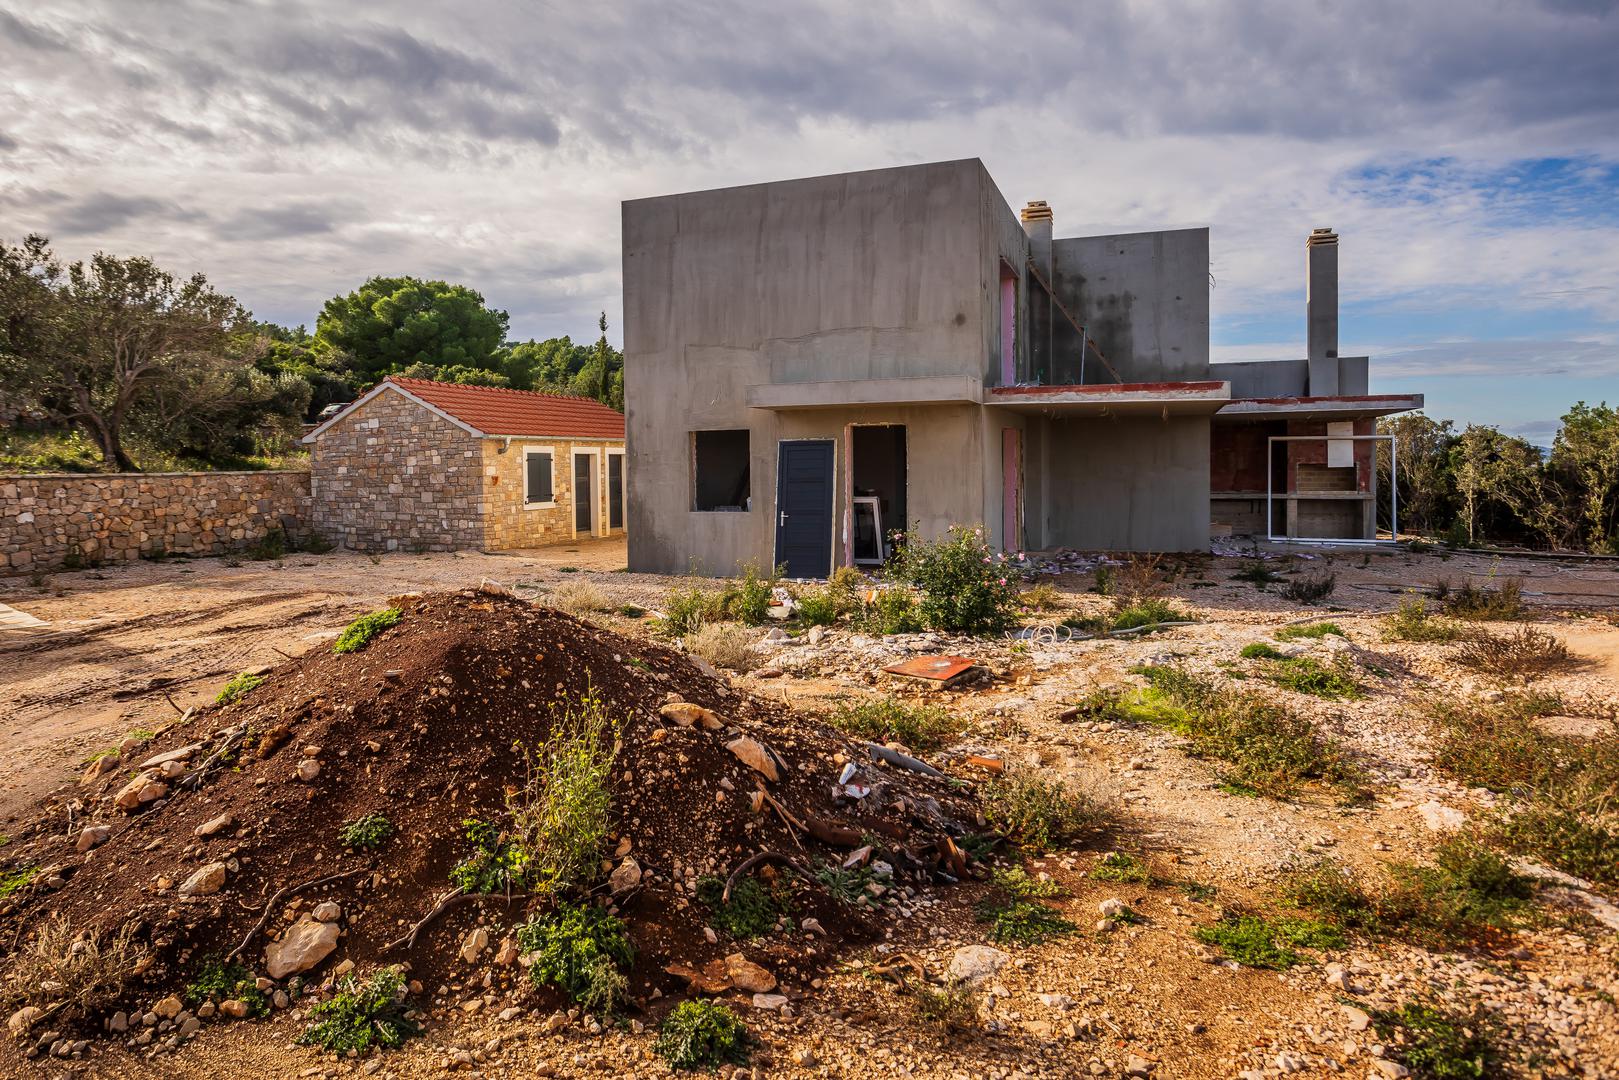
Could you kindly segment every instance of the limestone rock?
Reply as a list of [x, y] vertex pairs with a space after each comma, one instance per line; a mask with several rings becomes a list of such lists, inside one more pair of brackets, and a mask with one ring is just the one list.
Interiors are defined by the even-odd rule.
[[323, 923], [334, 923], [340, 921], [342, 914], [341, 906], [337, 902], [328, 900], [315, 905], [310, 914], [315, 921]]
[[723, 720], [711, 710], [688, 702], [670, 702], [659, 709], [660, 716], [683, 727], [700, 726], [708, 730], [720, 730], [725, 726]]
[[776, 988], [777, 980], [771, 973], [759, 965], [746, 959], [742, 953], [734, 953], [727, 956], [724, 961], [726, 975], [736, 988], [753, 993], [768, 993]]
[[615, 896], [634, 888], [639, 885], [643, 872], [634, 857], [625, 857], [609, 878], [609, 883], [611, 891]]
[[9, 1029], [13, 1035], [20, 1036], [28, 1031], [41, 1015], [43, 1010], [33, 1006], [26, 1006], [13, 1013], [8, 1022]]
[[771, 782], [779, 781], [780, 774], [774, 759], [762, 743], [748, 736], [740, 736], [726, 744], [726, 748], [747, 765]]
[[226, 812], [197, 826], [194, 830], [194, 835], [198, 837], [209, 837], [231, 827], [235, 824], [234, 816], [230, 812]]
[[469, 963], [475, 962], [482, 953], [487, 949], [489, 941], [489, 935], [486, 929], [482, 927], [476, 927], [465, 936], [460, 948], [460, 954], [463, 960]]
[[270, 944], [265, 953], [266, 970], [269, 977], [277, 980], [312, 969], [335, 950], [340, 931], [337, 924], [318, 922], [307, 916], [301, 918], [288, 929], [280, 940]]
[[304, 782], [311, 782], [319, 775], [321, 767], [319, 761], [313, 758], [304, 758], [297, 763], [296, 770], [297, 779]]
[[91, 784], [102, 776], [115, 771], [119, 765], [118, 754], [104, 754], [90, 761], [81, 777], [80, 784], [85, 785]]
[[153, 1007], [153, 1011], [159, 1018], [171, 1020], [178, 1016], [184, 1007], [178, 996], [170, 995], [161, 1000]]
[[80, 853], [88, 851], [105, 842], [110, 836], [111, 828], [103, 825], [94, 825], [83, 828], [75, 844], [75, 850]]
[[179, 886], [177, 892], [181, 897], [211, 895], [217, 893], [223, 888], [227, 877], [227, 868], [224, 862], [211, 862], [199, 868]]
[[1416, 806], [1425, 824], [1431, 830], [1438, 832], [1454, 831], [1462, 827], [1466, 820], [1465, 812], [1435, 801], [1429, 801]]
[[250, 1006], [244, 1001], [237, 999], [226, 999], [219, 1004], [218, 1010], [221, 1015], [236, 1019], [246, 1018], [250, 1013]]
[[951, 981], [975, 986], [992, 976], [1011, 959], [1007, 952], [985, 945], [968, 945], [957, 949], [951, 959], [947, 972]]
[[156, 769], [171, 762], [185, 762], [204, 748], [201, 743], [194, 743], [155, 755], [142, 762], [136, 767], [141, 770]]
[[114, 796], [114, 806], [127, 812], [131, 812], [143, 805], [153, 802], [166, 796], [169, 789], [156, 774], [149, 772], [141, 772]]

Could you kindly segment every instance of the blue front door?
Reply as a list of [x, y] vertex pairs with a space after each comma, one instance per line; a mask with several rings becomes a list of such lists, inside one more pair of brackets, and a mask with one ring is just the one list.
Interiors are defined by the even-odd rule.
[[826, 578], [831, 572], [833, 514], [834, 442], [830, 440], [782, 441], [779, 446], [776, 508], [777, 514], [775, 561], [789, 578]]

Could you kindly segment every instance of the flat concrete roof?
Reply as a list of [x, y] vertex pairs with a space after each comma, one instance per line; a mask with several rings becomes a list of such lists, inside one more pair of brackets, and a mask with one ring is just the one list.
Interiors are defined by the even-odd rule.
[[1368, 395], [1237, 399], [1224, 406], [1217, 414], [1217, 420], [1307, 419], [1327, 419], [1344, 420], [1379, 417], [1424, 408], [1424, 396], [1420, 394], [1403, 395]]
[[984, 403], [1020, 411], [1036, 412], [1050, 416], [1193, 415], [1214, 413], [1231, 400], [1228, 382], [1208, 380], [1084, 385], [991, 387], [984, 391]]

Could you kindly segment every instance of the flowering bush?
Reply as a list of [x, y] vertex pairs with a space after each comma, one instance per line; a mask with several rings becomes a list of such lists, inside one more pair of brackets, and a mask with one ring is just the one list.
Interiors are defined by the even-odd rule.
[[928, 542], [912, 532], [897, 550], [890, 571], [895, 578], [914, 586], [921, 592], [920, 615], [927, 628], [950, 632], [983, 634], [1001, 631], [1013, 623], [1018, 605], [1022, 555], [1011, 557], [988, 548], [982, 526], [951, 526], [946, 538]]

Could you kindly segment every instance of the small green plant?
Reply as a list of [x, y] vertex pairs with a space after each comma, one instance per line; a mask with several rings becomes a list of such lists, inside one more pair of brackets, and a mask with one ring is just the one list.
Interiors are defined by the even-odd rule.
[[654, 1050], [673, 1069], [688, 1069], [715, 1066], [728, 1062], [742, 1064], [748, 1059], [748, 1034], [745, 1025], [728, 1007], [705, 999], [682, 1001], [661, 1023]]
[[360, 617], [348, 625], [335, 641], [332, 650], [334, 654], [350, 653], [362, 649], [379, 633], [398, 624], [404, 616], [400, 609], [390, 607]]
[[1112, 596], [1114, 591], [1114, 572], [1112, 566], [1105, 562], [1098, 562], [1093, 571], [1093, 582], [1092, 591], [1101, 596]]
[[0, 872], [0, 899], [8, 897], [29, 885], [39, 873], [39, 866], [24, 866]]
[[1122, 852], [1109, 852], [1103, 856], [1089, 876], [1094, 880], [1120, 883], [1149, 884], [1153, 879], [1147, 865], [1138, 857]]
[[1023, 607], [1031, 611], [1042, 612], [1051, 611], [1060, 607], [1061, 594], [1050, 582], [1041, 582], [1022, 592], [1019, 597], [1019, 601]]
[[797, 615], [800, 621], [809, 626], [831, 626], [837, 622], [839, 615], [839, 606], [829, 587], [806, 589], [797, 598]]
[[613, 1013], [627, 998], [628, 982], [622, 971], [633, 965], [635, 952], [628, 936], [626, 924], [603, 908], [585, 904], [563, 904], [549, 916], [532, 920], [518, 929], [517, 942], [521, 954], [535, 956], [528, 974], [537, 987], [549, 985], [558, 987], [585, 1010], [602, 1015]]
[[694, 584], [685, 588], [673, 589], [666, 594], [663, 604], [663, 617], [661, 627], [668, 635], [682, 637], [695, 631], [710, 622], [722, 621], [725, 615], [724, 600], [720, 594], [703, 591]]
[[1268, 643], [1260, 642], [1255, 642], [1244, 646], [1240, 652], [1240, 656], [1245, 659], [1260, 659], [1279, 660], [1286, 659], [1286, 655]]
[[339, 837], [344, 846], [356, 850], [375, 850], [394, 834], [394, 827], [386, 817], [379, 813], [371, 813], [344, 824], [339, 833]]
[[1267, 586], [1285, 580], [1282, 576], [1272, 571], [1264, 560], [1257, 557], [1245, 563], [1232, 577], [1234, 581], [1244, 581], [1252, 584], [1261, 591], [1265, 590]]
[[1228, 916], [1212, 926], [1196, 928], [1194, 935], [1198, 940], [1218, 948], [1229, 958], [1244, 966], [1276, 970], [1285, 970], [1302, 962], [1305, 958], [1294, 950], [1298, 948], [1342, 948], [1345, 943], [1342, 933], [1328, 924], [1314, 920], [1285, 917], [1270, 919], [1259, 915], [1240, 914]]
[[1020, 865], [1007, 869], [997, 868], [992, 871], [992, 881], [998, 887], [1016, 897], [1024, 899], [1048, 899], [1063, 895], [1063, 889], [1054, 880], [1037, 878], [1031, 875]]
[[216, 697], [215, 702], [221, 705], [227, 705], [233, 703], [251, 691], [264, 684], [267, 680], [265, 676], [242, 672], [230, 679]]
[[857, 904], [867, 895], [866, 887], [875, 877], [869, 866], [861, 865], [846, 868], [836, 863], [827, 863], [816, 867], [816, 879], [833, 897], [846, 904]]
[[725, 613], [730, 617], [750, 626], [762, 625], [767, 619], [773, 591], [778, 579], [776, 575], [763, 576], [757, 563], [751, 562], [743, 567], [742, 577], [728, 585], [722, 594], [721, 601]]
[[918, 980], [905, 984], [902, 990], [911, 1003], [913, 1013], [920, 1022], [948, 1033], [967, 1031], [975, 1025], [979, 1006], [979, 994], [973, 987], [962, 981], [940, 987]]
[[1336, 586], [1336, 575], [1329, 571], [1318, 574], [1301, 575], [1288, 581], [1282, 591], [1286, 598], [1305, 606], [1312, 606], [1320, 603], [1332, 595]]
[[1364, 696], [1359, 685], [1350, 674], [1346, 663], [1335, 663], [1329, 667], [1311, 657], [1285, 658], [1277, 662], [1268, 677], [1275, 684], [1289, 690], [1331, 700], [1358, 699]]
[[315, 1022], [297, 1039], [302, 1044], [319, 1046], [328, 1051], [340, 1053], [354, 1052], [363, 1053], [375, 1047], [396, 1048], [422, 1031], [418, 1024], [406, 1017], [405, 982], [401, 969], [392, 967], [380, 971], [362, 983], [353, 976], [345, 977], [334, 996], [313, 1006], [308, 1012]]
[[476, 818], [466, 818], [462, 823], [466, 839], [473, 847], [472, 853], [461, 860], [449, 872], [449, 881], [465, 893], [498, 893], [519, 889], [525, 885], [533, 857], [512, 837], [505, 835], [495, 824]]
[[696, 897], [709, 909], [711, 925], [736, 939], [747, 940], [767, 935], [775, 929], [778, 920], [788, 907], [788, 897], [784, 886], [768, 888], [754, 877], [741, 880], [732, 891], [729, 901], [722, 901], [724, 882], [716, 877], [705, 877], [698, 880]]
[[1190, 621], [1189, 615], [1176, 607], [1172, 601], [1161, 597], [1146, 597], [1118, 607], [1112, 615], [1110, 628], [1115, 631], [1137, 628], [1171, 622]]
[[1284, 626], [1275, 631], [1273, 636], [1276, 640], [1285, 642], [1302, 639], [1318, 640], [1329, 635], [1335, 635], [1339, 637], [1346, 637], [1340, 626], [1334, 622], [1324, 621], [1298, 625]]
[[255, 561], [271, 561], [284, 558], [289, 549], [288, 540], [284, 530], [279, 527], [272, 527], [248, 549], [248, 556]]
[[897, 549], [890, 567], [896, 580], [915, 586], [921, 592], [920, 615], [926, 627], [942, 631], [975, 635], [1001, 632], [1013, 623], [1018, 601], [1017, 565], [1004, 554], [990, 549], [981, 526], [953, 525], [945, 538], [929, 541], [913, 531]]
[[1071, 844], [1099, 825], [1101, 816], [1094, 804], [1082, 794], [1073, 791], [1060, 781], [1043, 777], [1019, 775], [995, 780], [985, 786], [982, 793], [985, 818], [1025, 851], [1042, 852]]
[[968, 727], [967, 722], [944, 708], [934, 705], [912, 705], [894, 698], [882, 698], [839, 707], [829, 718], [832, 725], [856, 737], [877, 742], [898, 742], [914, 750], [924, 751], [936, 749], [954, 742]]
[[978, 920], [990, 924], [989, 937], [997, 943], [1030, 945], [1037, 944], [1055, 937], [1068, 935], [1078, 930], [1076, 925], [1045, 904], [1017, 898], [1008, 904], [980, 903], [974, 911]]
[[900, 587], [889, 587], [877, 591], [870, 603], [863, 603], [855, 617], [855, 626], [863, 632], [883, 635], [919, 632], [924, 626], [922, 612], [917, 600], [908, 588]]
[[1461, 618], [1478, 621], [1512, 620], [1522, 618], [1526, 612], [1522, 599], [1523, 583], [1521, 578], [1504, 579], [1494, 584], [1477, 584], [1470, 580], [1465, 581], [1459, 586], [1454, 586], [1448, 578], [1439, 578], [1433, 585], [1430, 595], [1440, 603], [1446, 614]]
[[1496, 1057], [1492, 1040], [1493, 1025], [1482, 1009], [1465, 1016], [1436, 1003], [1406, 1002], [1399, 1009], [1375, 1011], [1371, 1016], [1378, 1036], [1391, 1045], [1394, 1056], [1421, 1080], [1480, 1080], [1493, 1074]]
[[266, 1015], [269, 1011], [269, 1002], [264, 993], [257, 988], [255, 976], [248, 968], [238, 963], [226, 963], [216, 956], [210, 956], [201, 962], [194, 977], [184, 990], [184, 1000], [194, 1008], [208, 1002], [216, 1003], [230, 998], [241, 1001], [248, 1006], [250, 1015], [257, 1017]]
[[1436, 616], [1429, 608], [1426, 600], [1419, 597], [1410, 597], [1401, 602], [1394, 613], [1384, 622], [1383, 635], [1386, 640], [1413, 642], [1448, 642], [1456, 640], [1462, 635], [1462, 629], [1450, 620]]

